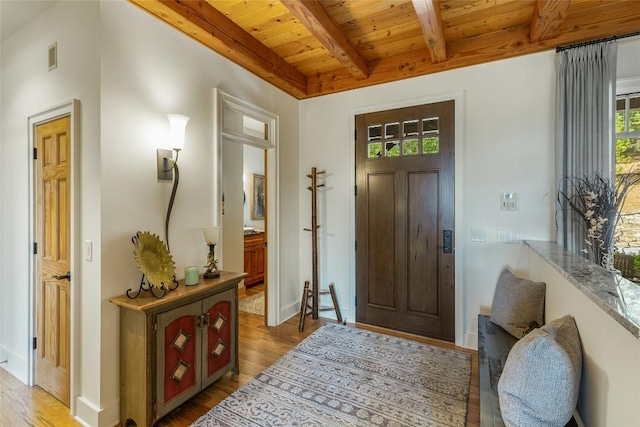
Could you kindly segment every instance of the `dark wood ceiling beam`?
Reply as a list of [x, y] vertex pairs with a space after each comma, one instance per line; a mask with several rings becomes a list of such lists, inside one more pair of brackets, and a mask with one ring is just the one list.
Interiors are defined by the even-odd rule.
[[440, 6], [440, 0], [412, 0], [429, 52], [433, 63], [444, 62], [447, 58], [446, 41], [442, 25]]
[[434, 64], [430, 59], [430, 53], [427, 49], [384, 59], [370, 62], [371, 76], [365, 81], [357, 81], [341, 70], [308, 77], [308, 98], [424, 75], [461, 68], [548, 50], [561, 46], [620, 35], [630, 34], [640, 32], [640, 0], [612, 5], [607, 3], [600, 8], [600, 13], [578, 13], [569, 15], [561, 27], [560, 33], [555, 39], [529, 43], [529, 23], [480, 36], [448, 43], [448, 61]]
[[532, 43], [557, 37], [560, 32], [560, 28], [566, 18], [571, 2], [570, 0], [537, 0], [534, 9], [530, 25], [530, 34], [529, 38]]
[[327, 12], [319, 1], [315, 0], [280, 0], [283, 5], [308, 29], [335, 58], [347, 68], [351, 75], [357, 79], [365, 79], [369, 77], [369, 67], [367, 61], [357, 50], [346, 36], [340, 27]]
[[274, 85], [300, 99], [305, 98], [307, 93], [307, 76], [287, 62], [273, 51], [261, 43], [216, 9], [205, 1], [155, 0], [128, 0], [132, 3], [152, 14], [215, 51], [221, 55], [241, 66]]
[[[562, 46], [619, 35], [640, 32], [640, 1], [606, 2], [600, 6], [573, 9], [563, 20], [557, 19], [553, 25], [546, 24], [534, 31], [534, 37], [542, 37], [538, 42], [529, 42], [532, 35], [531, 22], [487, 34], [446, 42], [446, 60], [438, 63], [433, 63], [431, 50], [425, 48], [367, 63], [370, 77], [366, 79], [357, 78], [346, 68], [306, 76], [297, 69], [227, 18], [219, 20], [216, 16], [222, 15], [204, 1], [152, 0], [128, 0], [198, 41], [298, 99], [302, 99], [365, 87], [399, 80], [553, 49], [558, 46]], [[542, 34], [550, 34], [546, 29], [557, 26], [559, 33], [555, 38], [543, 38]], [[554, 0], [541, 1], [538, 10], [545, 10]]]

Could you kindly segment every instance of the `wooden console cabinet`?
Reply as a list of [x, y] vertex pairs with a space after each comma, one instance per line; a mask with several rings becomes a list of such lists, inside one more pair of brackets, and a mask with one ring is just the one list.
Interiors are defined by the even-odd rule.
[[255, 234], [249, 234], [244, 236], [244, 268], [247, 275], [244, 282], [247, 287], [264, 281], [265, 265], [265, 242], [264, 233], [257, 233]]
[[137, 299], [129, 299], [125, 294], [109, 300], [120, 307], [120, 411], [121, 425], [152, 426], [157, 420], [176, 408], [229, 371], [236, 377], [239, 371], [238, 360], [237, 284], [245, 277], [245, 273], [222, 272], [220, 277], [215, 279], [201, 279], [198, 285], [186, 286], [182, 280], [176, 290], [168, 292], [163, 298], [157, 299], [145, 291]]

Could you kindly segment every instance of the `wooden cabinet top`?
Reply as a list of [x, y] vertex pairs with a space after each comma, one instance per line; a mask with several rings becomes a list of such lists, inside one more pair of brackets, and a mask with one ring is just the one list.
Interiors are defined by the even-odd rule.
[[237, 286], [240, 280], [246, 277], [246, 273], [239, 273], [222, 271], [220, 277], [215, 279], [205, 279], [201, 276], [198, 284], [191, 286], [185, 285], [183, 280], [179, 280], [179, 285], [176, 290], [170, 291], [162, 298], [156, 298], [149, 292], [142, 292], [137, 298], [131, 299], [126, 294], [110, 298], [109, 301], [123, 308], [139, 311], [148, 312], [161, 312], [186, 303], [197, 300], [212, 294]]
[[264, 245], [265, 238], [265, 234], [266, 233], [262, 232], [260, 233], [256, 233], [248, 234], [244, 235], [244, 240], [245, 246], [258, 245]]

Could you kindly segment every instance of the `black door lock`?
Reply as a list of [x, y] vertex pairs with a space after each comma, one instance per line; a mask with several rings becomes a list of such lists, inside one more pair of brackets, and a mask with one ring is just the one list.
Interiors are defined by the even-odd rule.
[[452, 230], [443, 230], [443, 253], [452, 253]]

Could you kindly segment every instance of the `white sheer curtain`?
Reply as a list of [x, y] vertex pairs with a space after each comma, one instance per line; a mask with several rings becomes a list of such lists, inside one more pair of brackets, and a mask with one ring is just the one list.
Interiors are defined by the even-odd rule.
[[[572, 194], [566, 178], [582, 179], [597, 172], [602, 176], [615, 179], [615, 114], [617, 43], [613, 40], [563, 50], [557, 53], [557, 122], [556, 155], [557, 168], [556, 172], [558, 189], [568, 196]], [[560, 207], [557, 218], [558, 226], [557, 243], [577, 254], [586, 247], [579, 217], [575, 222], [570, 207], [559, 197]]]

